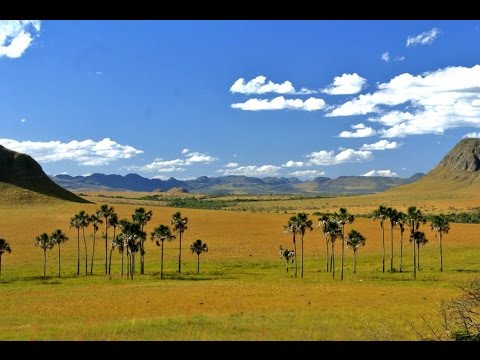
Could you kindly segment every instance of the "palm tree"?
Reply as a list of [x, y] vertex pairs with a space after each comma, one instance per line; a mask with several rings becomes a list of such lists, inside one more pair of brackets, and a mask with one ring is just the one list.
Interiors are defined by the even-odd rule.
[[289, 270], [288, 264], [291, 259], [293, 264], [294, 255], [295, 255], [293, 251], [291, 251], [287, 248], [284, 249], [281, 245], [280, 247], [280, 252], [279, 250], [280, 255], [280, 259], [285, 260], [286, 264], [286, 270], [287, 274]]
[[295, 277], [297, 277], [297, 273], [298, 267], [297, 269], [296, 253], [297, 255], [296, 246], [296, 234], [299, 234], [300, 232], [298, 221], [298, 219], [296, 216], [292, 216], [284, 227], [284, 231], [288, 234], [289, 233], [293, 234], [294, 255], [295, 269]]
[[391, 228], [390, 228], [391, 248], [390, 268], [390, 272], [394, 271], [393, 270], [393, 230], [395, 226], [397, 221], [398, 213], [396, 209], [389, 207], [386, 209], [386, 213], [387, 217], [390, 221]]
[[105, 274], [107, 274], [107, 253], [108, 233], [108, 227], [110, 226], [109, 219], [111, 217], [115, 214], [114, 209], [113, 207], [109, 207], [108, 204], [104, 204], [102, 205], [101, 205], [99, 210], [97, 210], [96, 214], [98, 218], [104, 217], [105, 219]]
[[58, 245], [58, 277], [61, 277], [61, 244], [65, 242], [69, 239], [60, 229], [56, 229], [51, 235], [50, 237], [51, 241]]
[[400, 260], [399, 271], [402, 272], [403, 254], [403, 234], [405, 230], [406, 217], [405, 213], [399, 211], [398, 213], [397, 211], [397, 217], [396, 224], [398, 225], [400, 232]]
[[0, 239], [0, 277], [1, 279], [2, 261], [2, 255], [5, 253], [11, 253], [11, 248], [9, 244], [5, 239], [1, 238]]
[[[426, 220], [422, 213], [420, 209], [418, 209], [414, 206], [410, 206], [407, 210], [406, 220], [408, 225], [410, 229], [410, 242], [414, 236], [414, 234], [419, 228], [421, 223], [425, 224]], [[413, 255], [414, 275], [414, 279], [416, 279], [416, 249], [413, 245]]]
[[126, 247], [127, 251], [128, 266], [127, 269], [127, 276], [129, 276], [132, 281], [134, 276], [135, 270], [135, 253], [140, 250], [140, 239], [145, 238], [145, 234], [141, 231], [140, 224], [133, 222], [131, 222], [126, 219], [119, 220], [119, 227], [121, 228], [124, 242], [124, 246]]
[[198, 239], [197, 240], [193, 242], [190, 246], [190, 251], [191, 251], [193, 255], [194, 252], [197, 256], [197, 274], [199, 273], [200, 263], [200, 254], [204, 252], [208, 252], [208, 247], [206, 243], [202, 243], [202, 240]]
[[340, 227], [338, 223], [334, 220], [331, 220], [326, 223], [326, 232], [328, 237], [329, 237], [332, 248], [332, 252], [331, 256], [332, 256], [331, 268], [333, 279], [335, 278], [335, 270], [334, 251], [334, 247], [336, 239], [342, 237], [342, 232]]
[[301, 277], [303, 280], [304, 274], [304, 255], [303, 257], [304, 251], [304, 245], [303, 247], [304, 241], [304, 237], [306, 230], [310, 230], [311, 231], [313, 230], [312, 225], [312, 221], [308, 218], [308, 214], [304, 213], [298, 213], [297, 217], [299, 230], [301, 237], [301, 258], [302, 262], [301, 269]]
[[188, 229], [187, 225], [188, 221], [188, 217], [182, 218], [181, 216], [181, 212], [177, 212], [173, 214], [172, 218], [171, 223], [173, 226], [173, 230], [178, 233], [179, 237], [179, 261], [178, 272], [181, 273], [181, 262], [182, 236], [184, 232]]
[[[82, 222], [80, 213], [76, 213], [70, 220], [70, 228], [76, 227], [77, 231], [77, 275], [80, 275], [80, 229], [82, 226], [81, 224]], [[83, 209], [82, 212], [84, 213]]]
[[114, 248], [118, 248], [119, 252], [121, 255], [121, 275], [123, 279], [124, 271], [124, 251], [126, 242], [125, 241], [125, 235], [121, 234], [114, 237], [112, 239], [112, 243], [110, 252], [109, 271], [109, 275], [111, 272], [111, 259]]
[[431, 230], [435, 231], [436, 235], [437, 233], [439, 238], [440, 252], [440, 270], [442, 273], [443, 269], [443, 261], [442, 244], [442, 240], [443, 234], [448, 234], [449, 230], [450, 230], [448, 218], [445, 215], [441, 214], [433, 217], [431, 225]]
[[365, 244], [366, 240], [364, 236], [357, 231], [353, 229], [349, 232], [349, 233], [346, 239], [346, 241], [347, 247], [352, 248], [354, 253], [354, 275], [356, 272], [356, 253], [359, 247], [361, 246], [365, 246]]
[[87, 276], [88, 274], [88, 255], [87, 244], [85, 236], [85, 228], [89, 227], [90, 221], [90, 216], [82, 210], [78, 213], [79, 217], [80, 226], [82, 230], [83, 240], [84, 240], [85, 256], [85, 270]]
[[425, 232], [415, 231], [411, 236], [410, 238], [410, 242], [413, 242], [415, 248], [415, 243], [417, 246], [417, 256], [418, 260], [417, 265], [418, 270], [420, 270], [420, 245], [424, 245], [429, 241], [426, 239]]
[[96, 231], [97, 232], [99, 228], [99, 226], [98, 225], [104, 222], [100, 219], [100, 218], [93, 214], [92, 214], [89, 219], [89, 222], [92, 224], [93, 228], [93, 245], [92, 252], [91, 265], [90, 274], [93, 275], [94, 253], [95, 253]]
[[326, 272], [330, 271], [329, 270], [329, 240], [326, 231], [326, 225], [327, 223], [330, 219], [328, 215], [324, 213], [319, 219], [317, 227], [322, 229], [322, 230], [326, 244]]
[[341, 280], [343, 280], [344, 268], [344, 249], [345, 239], [344, 228], [346, 223], [351, 224], [354, 220], [354, 215], [348, 213], [347, 209], [343, 208], [339, 208], [339, 214], [334, 213], [334, 217], [341, 227], [342, 233], [341, 237], [342, 241], [341, 265]]
[[164, 242], [165, 240], [170, 241], [174, 240], [176, 237], [172, 234], [171, 230], [168, 226], [164, 225], [159, 225], [158, 227], [154, 228], [153, 232], [151, 234], [151, 241], [156, 240], [156, 244], [157, 246], [161, 246], [161, 261], [160, 274], [160, 278], [163, 279], [163, 269], [164, 247]]
[[51, 239], [47, 233], [44, 233], [36, 237], [35, 242], [35, 246], [39, 247], [43, 250], [44, 254], [44, 277], [46, 280], [46, 250], [52, 249], [55, 244]]
[[[118, 217], [116, 213], [114, 212], [113, 211], [108, 219], [108, 227], [113, 227], [113, 230], [112, 245], [115, 240], [116, 242], [116, 229], [118, 225]], [[111, 272], [111, 251], [110, 254], [110, 258], [108, 268], [108, 273], [110, 276]], [[121, 250], [122, 256], [122, 277], [123, 275], [123, 245]], [[115, 246], [119, 246], [118, 244]]]
[[388, 217], [387, 213], [387, 209], [384, 205], [380, 205], [378, 209], [374, 210], [373, 215], [374, 220], [376, 219], [380, 220], [380, 223], [382, 231], [382, 271], [384, 274], [385, 270], [385, 251], [384, 230], [384, 222], [387, 217]]
[[[141, 230], [142, 234], [144, 231], [144, 227], [151, 219], [153, 214], [151, 210], [147, 211], [142, 207], [138, 208], [137, 208], [132, 216], [132, 220], [140, 225]], [[141, 274], [144, 274], [144, 257], [145, 253], [144, 246], [144, 238], [141, 238], [140, 247], [141, 258], [140, 259]]]

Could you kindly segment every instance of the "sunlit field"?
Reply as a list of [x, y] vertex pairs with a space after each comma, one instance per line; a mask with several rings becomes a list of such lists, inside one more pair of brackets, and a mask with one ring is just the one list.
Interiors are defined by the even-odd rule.
[[[382, 273], [381, 252], [381, 229], [378, 221], [359, 217], [345, 230], [356, 229], [367, 238], [366, 246], [358, 250], [357, 273], [353, 274], [353, 250], [345, 249], [345, 280], [340, 282], [340, 245], [335, 248], [336, 280], [325, 269], [325, 241], [319, 228], [307, 233], [304, 240], [305, 276], [300, 278], [301, 258], [298, 254], [298, 278], [294, 278], [295, 264], [291, 264], [288, 274], [277, 250], [281, 244], [292, 249], [292, 237], [282, 231], [291, 214], [273, 211], [266, 213], [248, 211], [177, 209], [143, 204], [153, 211], [153, 217], [147, 226], [148, 233], [159, 224], [170, 224], [171, 215], [178, 210], [190, 220], [182, 244], [182, 274], [178, 276], [178, 239], [165, 245], [164, 280], [159, 279], [160, 249], [148, 238], [146, 245], [146, 275], [139, 275], [139, 255], [134, 281], [120, 275], [121, 258], [117, 250], [113, 255], [111, 277], [104, 274], [104, 240], [97, 237], [95, 256], [94, 276], [85, 275], [83, 240], [81, 239], [81, 275], [77, 277], [77, 230], [68, 228], [69, 219], [82, 208], [92, 214], [101, 204], [58, 203], [0, 207], [0, 235], [10, 242], [13, 253], [3, 255], [0, 294], [2, 301], [1, 339], [176, 340], [301, 340], [416, 340], [417, 336], [412, 326], [419, 330], [425, 329], [422, 317], [434, 324], [441, 323], [438, 311], [441, 301], [451, 299], [459, 293], [458, 286], [475, 278], [480, 270], [478, 259], [480, 255], [479, 224], [451, 224], [450, 233], [444, 237], [444, 272], [439, 272], [439, 244], [427, 224], [422, 226], [429, 241], [420, 251], [421, 270], [414, 282], [412, 245], [404, 241], [403, 272], [399, 273], [399, 230], [394, 230], [394, 272]], [[57, 228], [63, 229], [71, 239], [62, 246], [62, 278], [57, 277], [57, 247], [47, 253], [47, 279], [43, 280], [43, 251], [34, 246], [34, 238], [42, 232], [50, 232]], [[200, 274], [196, 273], [196, 255], [189, 253], [189, 244], [200, 238], [209, 245], [209, 252], [201, 255]], [[356, 207], [355, 198], [314, 199], [345, 206], [354, 214], [364, 213], [368, 207]], [[122, 218], [129, 218], [138, 204], [119, 204], [104, 198]], [[386, 270], [390, 264], [390, 231], [387, 221], [385, 225], [386, 255]], [[305, 207], [316, 225], [318, 219], [309, 208], [309, 200], [304, 200]], [[90, 226], [87, 232], [88, 253], [90, 258], [92, 243]], [[100, 225], [99, 236], [103, 234], [105, 225]], [[401, 204], [384, 203], [404, 209]], [[418, 205], [405, 200], [405, 206]], [[276, 202], [268, 201], [273, 208]], [[300, 255], [300, 239], [297, 246]]]

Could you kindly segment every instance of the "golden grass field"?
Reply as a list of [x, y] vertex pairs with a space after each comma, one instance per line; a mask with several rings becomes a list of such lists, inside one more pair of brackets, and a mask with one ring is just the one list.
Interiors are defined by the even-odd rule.
[[[148, 233], [159, 224], [169, 224], [171, 215], [179, 209], [189, 220], [182, 247], [182, 276], [176, 273], [178, 257], [178, 239], [165, 245], [165, 280], [159, 280], [159, 249], [148, 239], [146, 246], [146, 275], [138, 275], [139, 261], [137, 255], [137, 274], [133, 282], [120, 277], [120, 255], [114, 253], [111, 278], [104, 275], [104, 240], [97, 238], [96, 257], [93, 276], [85, 276], [83, 244], [81, 239], [81, 275], [77, 278], [76, 231], [68, 227], [70, 216], [83, 209], [92, 214], [104, 202], [113, 205], [120, 218], [129, 217], [142, 201], [126, 204], [125, 199], [89, 197], [98, 204], [80, 204], [44, 200], [28, 206], [0, 203], [0, 235], [10, 242], [13, 252], [3, 256], [1, 288], [2, 310], [0, 325], [0, 339], [127, 340], [416, 340], [417, 336], [410, 323], [418, 330], [426, 329], [421, 316], [435, 324], [440, 323], [438, 312], [441, 301], [450, 299], [460, 294], [457, 286], [476, 278], [480, 270], [480, 225], [466, 224], [451, 224], [451, 231], [444, 239], [444, 273], [438, 272], [439, 254], [438, 242], [426, 224], [422, 228], [430, 241], [421, 251], [421, 270], [414, 282], [412, 274], [412, 246], [404, 242], [404, 272], [381, 273], [381, 231], [379, 222], [360, 217], [345, 229], [358, 229], [367, 239], [366, 247], [358, 251], [357, 274], [353, 275], [352, 250], [346, 249], [344, 282], [340, 281], [340, 246], [336, 247], [337, 278], [333, 281], [331, 274], [325, 272], [325, 243], [321, 231], [316, 228], [305, 236], [305, 279], [295, 279], [292, 264], [288, 275], [278, 255], [279, 244], [292, 248], [292, 238], [282, 230], [294, 210], [304, 209], [311, 214], [313, 207], [325, 206], [321, 210], [338, 210], [339, 206], [347, 207], [353, 214], [363, 214], [381, 203], [403, 209], [411, 205], [441, 209], [452, 207], [467, 209], [478, 204], [478, 198], [440, 199], [403, 198], [385, 194], [308, 200], [283, 200], [247, 203], [249, 207], [264, 206], [261, 212], [226, 210], [204, 210], [167, 208], [144, 202], [146, 208], [153, 210], [153, 219], [147, 226]], [[57, 278], [57, 247], [47, 253], [47, 280], [43, 280], [43, 253], [33, 245], [35, 236], [43, 232], [51, 232], [57, 228], [64, 230], [71, 239], [62, 247], [62, 278]], [[196, 256], [189, 253], [188, 246], [198, 237], [208, 244], [209, 252], [201, 256], [200, 274], [196, 275]], [[395, 230], [394, 262], [398, 271], [399, 253], [399, 233]], [[389, 225], [386, 225], [386, 268], [389, 269], [390, 249]], [[90, 227], [87, 231], [90, 256], [92, 243]], [[286, 214], [276, 207], [292, 206]], [[126, 197], [137, 197], [136, 193], [121, 193]]]

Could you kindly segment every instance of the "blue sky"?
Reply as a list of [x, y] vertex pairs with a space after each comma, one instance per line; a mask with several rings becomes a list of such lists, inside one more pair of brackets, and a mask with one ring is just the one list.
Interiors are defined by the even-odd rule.
[[295, 176], [305, 180], [320, 176], [364, 175], [409, 176], [417, 172], [428, 172], [463, 136], [480, 137], [480, 21], [0, 21], [0, 145], [32, 155], [48, 174], [84, 175], [96, 172], [122, 174], [133, 172], [148, 177], [188, 179], [204, 175]]

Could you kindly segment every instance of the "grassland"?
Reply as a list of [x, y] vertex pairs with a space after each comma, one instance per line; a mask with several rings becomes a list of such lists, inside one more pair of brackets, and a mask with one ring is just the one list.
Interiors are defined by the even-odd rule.
[[[179, 209], [190, 221], [184, 238], [182, 276], [176, 273], [178, 257], [178, 240], [165, 245], [165, 280], [159, 280], [159, 250], [149, 239], [146, 245], [146, 276], [137, 275], [133, 282], [120, 278], [120, 254], [114, 253], [111, 278], [103, 274], [104, 242], [97, 240], [94, 276], [85, 276], [83, 265], [80, 277], [76, 277], [76, 232], [68, 227], [69, 218], [81, 208], [92, 214], [100, 205], [57, 202], [13, 206], [7, 202], [0, 205], [0, 234], [11, 242], [13, 253], [4, 256], [0, 296], [2, 300], [2, 319], [0, 323], [0, 339], [18, 339], [161, 340], [165, 339], [220, 340], [285, 340], [289, 339], [332, 340], [412, 340], [417, 338], [409, 323], [420, 329], [425, 326], [419, 315], [434, 323], [439, 322], [438, 309], [441, 301], [450, 299], [459, 293], [457, 286], [476, 277], [480, 271], [478, 260], [480, 253], [479, 224], [451, 224], [451, 233], [444, 238], [444, 273], [438, 272], [439, 244], [425, 225], [424, 229], [430, 242], [421, 249], [421, 270], [415, 282], [412, 278], [412, 246], [404, 242], [404, 272], [381, 273], [381, 235], [379, 223], [370, 219], [360, 218], [346, 228], [355, 228], [367, 237], [367, 246], [359, 250], [357, 274], [353, 274], [353, 254], [346, 248], [345, 279], [342, 283], [325, 272], [325, 245], [322, 234], [317, 228], [305, 236], [305, 280], [295, 279], [293, 269], [287, 274], [284, 263], [278, 258], [278, 245], [292, 246], [291, 237], [283, 233], [283, 226], [291, 215], [275, 209], [283, 202], [293, 202], [291, 211], [305, 209], [312, 214], [310, 201], [324, 205], [335, 211], [342, 204], [358, 215], [379, 204], [376, 196], [358, 196], [349, 198], [299, 200], [254, 198], [250, 206], [266, 203], [265, 213], [228, 210]], [[97, 199], [113, 205], [120, 218], [129, 217], [135, 208], [142, 204], [153, 210], [153, 218], [146, 228], [148, 232], [161, 223], [168, 224], [171, 216], [177, 209], [165, 207], [155, 201], [139, 200], [145, 194], [123, 193], [103, 196]], [[33, 246], [34, 237], [45, 231], [50, 232], [57, 228], [63, 229], [71, 239], [62, 247], [62, 278], [56, 278], [57, 248], [47, 254], [47, 280], [42, 279], [42, 251]], [[188, 245], [198, 237], [209, 244], [210, 252], [201, 256], [201, 273], [196, 275], [196, 256], [188, 253]], [[385, 204], [402, 207], [415, 203], [409, 199], [385, 201]], [[398, 270], [399, 242], [395, 231], [395, 266]], [[470, 203], [461, 199], [455, 206], [467, 209]], [[336, 253], [338, 271], [340, 255], [338, 246]], [[89, 255], [93, 241], [88, 236]]]

